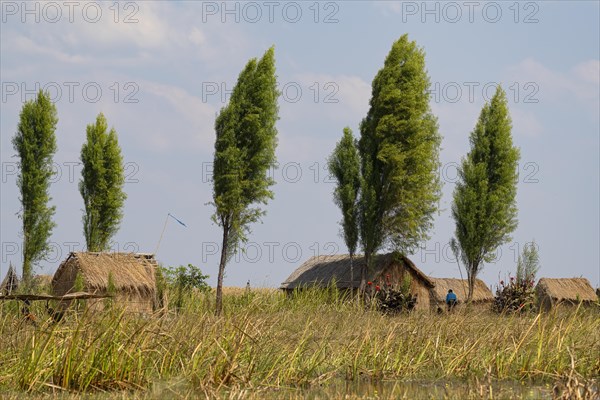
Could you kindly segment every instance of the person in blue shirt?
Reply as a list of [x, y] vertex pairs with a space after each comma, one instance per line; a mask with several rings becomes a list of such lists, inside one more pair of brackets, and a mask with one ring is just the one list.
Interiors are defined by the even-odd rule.
[[454, 294], [452, 289], [449, 289], [446, 298], [446, 302], [448, 310], [448, 311], [452, 311], [455, 306], [457, 303], [458, 302], [456, 294], [455, 293]]

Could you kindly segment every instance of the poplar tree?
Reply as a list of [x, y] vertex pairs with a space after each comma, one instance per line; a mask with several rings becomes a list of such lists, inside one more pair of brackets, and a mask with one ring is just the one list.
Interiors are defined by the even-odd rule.
[[260, 220], [266, 212], [261, 207], [274, 197], [270, 188], [274, 183], [273, 178], [268, 176], [269, 169], [274, 168], [276, 162], [275, 151], [277, 143], [277, 131], [275, 124], [278, 118], [278, 92], [275, 71], [274, 47], [271, 47], [260, 60], [251, 59], [240, 74], [231, 95], [229, 103], [222, 109], [216, 119], [215, 126], [216, 136], [213, 168], [213, 204], [216, 210], [211, 219], [222, 228], [222, 243], [216, 294], [216, 316], [222, 313], [222, 287], [226, 264], [237, 249], [240, 242], [245, 242], [250, 231], [250, 225]]
[[440, 196], [441, 185], [438, 174], [441, 137], [438, 132], [437, 121], [430, 109], [429, 79], [425, 66], [425, 52], [413, 41], [409, 41], [408, 36], [404, 34], [393, 46], [372, 84], [372, 94], [368, 114], [360, 123], [361, 136], [359, 142], [362, 181], [359, 208], [360, 237], [366, 263], [361, 272], [361, 290], [365, 289], [367, 268], [371, 268], [374, 254], [386, 245], [404, 253], [413, 251], [420, 242], [427, 239]]
[[84, 202], [83, 229], [88, 251], [96, 252], [109, 250], [111, 238], [117, 233], [123, 216], [123, 208], [126, 197], [123, 187], [125, 182], [123, 159], [116, 132], [114, 128], [108, 129], [107, 120], [101, 112], [97, 117], [95, 123], [87, 126], [86, 133], [86, 141], [81, 148], [82, 177], [79, 183], [79, 189]]
[[490, 102], [485, 104], [474, 129], [470, 135], [470, 151], [462, 161], [458, 171], [459, 178], [453, 194], [452, 216], [455, 222], [455, 236], [451, 241], [451, 245], [457, 258], [466, 268], [469, 286], [467, 302], [471, 300], [475, 281], [485, 262], [491, 262], [498, 247], [511, 240], [511, 234], [518, 225], [517, 216], [516, 195], [517, 191], [519, 151], [513, 144], [511, 133], [512, 125], [505, 92], [499, 85]]
[[55, 224], [52, 219], [56, 207], [48, 205], [51, 199], [49, 192], [50, 183], [53, 176], [53, 157], [57, 149], [55, 131], [58, 120], [55, 105], [51, 102], [49, 94], [40, 90], [35, 99], [24, 103], [20, 115], [20, 119], [16, 133], [12, 140], [14, 148], [19, 158], [19, 173], [17, 177], [17, 185], [19, 189], [22, 208], [19, 214], [22, 221], [23, 244], [22, 248], [23, 262], [23, 270], [22, 279], [26, 286], [30, 283], [33, 275], [33, 266], [43, 259], [50, 252], [49, 239]]
[[353, 259], [357, 249], [359, 237], [358, 224], [358, 202], [360, 187], [360, 157], [358, 152], [357, 145], [350, 128], [346, 127], [343, 131], [343, 136], [336, 146], [328, 161], [328, 167], [331, 174], [335, 179], [337, 184], [334, 190], [334, 200], [336, 204], [340, 209], [342, 213], [342, 220], [341, 222], [343, 237], [349, 253], [350, 259], [350, 278], [351, 282], [350, 287], [352, 287], [354, 280], [354, 274]]

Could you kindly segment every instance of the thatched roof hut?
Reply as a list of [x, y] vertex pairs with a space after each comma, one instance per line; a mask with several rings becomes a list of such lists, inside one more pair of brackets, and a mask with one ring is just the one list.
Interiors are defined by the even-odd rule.
[[[109, 289], [109, 281], [111, 281], [115, 291], [115, 302], [126, 307], [129, 311], [152, 312], [155, 302], [156, 293], [155, 270], [157, 265], [153, 254], [73, 252], [61, 263], [52, 280], [52, 288], [54, 295], [61, 296], [75, 291], [75, 281], [80, 274], [84, 287], [79, 289], [89, 293], [102, 294], [107, 294]], [[90, 301], [95, 307], [102, 308], [102, 301]]]
[[[295, 270], [282, 284], [280, 288], [287, 291], [314, 286], [321, 287], [326, 287], [334, 283], [340, 289], [347, 289], [354, 290], [360, 287], [360, 270], [365, 263], [364, 256], [355, 256], [353, 262], [353, 272], [350, 267], [350, 257], [346, 255], [324, 255], [312, 257]], [[418, 295], [416, 309], [429, 309], [429, 289], [433, 287], [431, 280], [421, 271], [415, 265], [410, 259], [397, 253], [389, 253], [381, 255], [375, 255], [373, 263], [374, 267], [367, 273], [367, 280], [382, 285], [388, 278], [390, 282], [402, 282], [407, 273], [411, 278], [411, 292]]]
[[[468, 295], [468, 280], [453, 278], [436, 278], [430, 277], [430, 280], [436, 285], [431, 290], [431, 305], [435, 307], [443, 307], [445, 304], [445, 299], [449, 289], [452, 289], [457, 296], [459, 303], [459, 307], [466, 302]], [[485, 306], [490, 305], [494, 300], [494, 296], [490, 289], [482, 280], [476, 279], [473, 291], [472, 302], [473, 304]]]
[[11, 262], [8, 270], [6, 275], [3, 280], [0, 284], [0, 295], [7, 295], [16, 290], [19, 284], [19, 280], [15, 270]]
[[595, 292], [588, 280], [584, 278], [541, 278], [536, 287], [536, 291], [540, 307], [547, 310], [556, 305], [575, 305], [580, 303], [591, 303], [597, 301], [597, 297]]

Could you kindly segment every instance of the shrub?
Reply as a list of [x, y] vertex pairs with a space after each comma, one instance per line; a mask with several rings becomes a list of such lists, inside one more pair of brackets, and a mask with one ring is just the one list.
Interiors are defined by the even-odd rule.
[[517, 277], [510, 277], [508, 283], [501, 281], [496, 291], [496, 295], [494, 305], [494, 310], [498, 312], [509, 312], [530, 310], [534, 308], [535, 292], [534, 290], [535, 276], [539, 268], [539, 257], [536, 244], [533, 240], [530, 245], [526, 244], [521, 255], [519, 255], [517, 266]]
[[500, 284], [496, 291], [496, 295], [494, 305], [494, 311], [501, 312], [523, 311], [533, 309], [535, 295], [534, 290], [534, 280], [518, 280], [511, 276], [509, 282], [500, 281]]
[[182, 309], [184, 298], [191, 294], [191, 292], [195, 289], [200, 292], [210, 291], [210, 287], [206, 281], [209, 277], [208, 275], [204, 275], [200, 269], [192, 264], [185, 266], [181, 265], [177, 267], [161, 267], [161, 272], [167, 287], [175, 292], [175, 301], [174, 306], [178, 309]]
[[411, 279], [409, 275], [405, 275], [404, 278], [400, 284], [394, 286], [390, 280], [390, 276], [386, 274], [386, 281], [374, 286], [372, 282], [368, 282], [376, 308], [380, 311], [386, 314], [392, 314], [411, 310], [415, 307], [417, 299], [417, 295], [412, 295], [410, 291], [411, 283]]

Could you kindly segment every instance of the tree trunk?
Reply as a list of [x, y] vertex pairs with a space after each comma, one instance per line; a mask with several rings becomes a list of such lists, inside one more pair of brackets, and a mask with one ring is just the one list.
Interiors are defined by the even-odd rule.
[[[24, 234], [22, 256], [23, 254], [23, 260], [22, 281], [22, 285], [25, 290], [29, 290], [29, 286], [32, 278], [32, 265], [31, 260], [29, 254], [29, 246], [27, 237], [27, 233]], [[24, 229], [25, 232], [25, 226]]]
[[222, 303], [222, 289], [224, 273], [227, 259], [228, 237], [229, 228], [224, 225], [223, 229], [222, 248], [218, 276], [216, 292], [216, 305], [215, 314], [217, 317], [221, 315], [223, 306]]
[[475, 269], [473, 265], [470, 265], [468, 271], [468, 290], [467, 303], [470, 303], [472, 299], [474, 286], [475, 278]]
[[352, 294], [354, 291], [354, 282], [353, 263], [353, 253], [350, 253], [350, 289]]
[[366, 251], [365, 253], [365, 262], [361, 267], [361, 280], [359, 289], [360, 291], [361, 296], [364, 295], [366, 288], [367, 283], [366, 280], [366, 275], [369, 262], [371, 257], [370, 256]]

